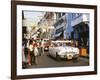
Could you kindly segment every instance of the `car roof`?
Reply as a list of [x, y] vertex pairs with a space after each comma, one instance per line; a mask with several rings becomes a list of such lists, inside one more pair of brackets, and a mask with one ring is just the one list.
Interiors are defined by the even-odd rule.
[[71, 43], [73, 41], [69, 40], [64, 41], [66, 40], [63, 41], [62, 39], [62, 41], [58, 40], [56, 41], [50, 41], [53, 43]]

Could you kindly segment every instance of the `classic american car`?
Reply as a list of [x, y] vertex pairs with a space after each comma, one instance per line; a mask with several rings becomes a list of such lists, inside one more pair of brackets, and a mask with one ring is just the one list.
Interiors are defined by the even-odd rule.
[[70, 59], [74, 59], [72, 58], [77, 59], [79, 56], [79, 49], [77, 47], [73, 47], [66, 44], [68, 43], [65, 41], [55, 41], [53, 42], [52, 42], [50, 47], [49, 48], [49, 53], [48, 54], [53, 57], [57, 59], [58, 60], [62, 58], [65, 58], [69, 60]]

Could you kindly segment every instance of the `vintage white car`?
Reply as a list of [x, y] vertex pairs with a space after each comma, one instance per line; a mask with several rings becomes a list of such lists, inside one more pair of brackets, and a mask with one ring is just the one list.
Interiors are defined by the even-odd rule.
[[57, 59], [58, 61], [60, 58], [73, 59], [73, 58], [76, 59], [79, 57], [79, 49], [77, 47], [73, 47], [65, 44], [67, 43], [63, 42], [65, 43], [59, 42], [54, 42], [50, 48], [49, 46], [49, 53], [48, 54], [53, 57]]

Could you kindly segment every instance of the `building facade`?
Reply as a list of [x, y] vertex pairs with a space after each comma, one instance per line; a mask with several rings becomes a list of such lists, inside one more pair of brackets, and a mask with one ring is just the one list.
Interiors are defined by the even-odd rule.
[[[41, 29], [42, 29], [42, 35], [41, 34], [42, 38], [48, 38], [48, 39], [53, 39], [54, 38], [54, 27], [53, 24], [56, 22], [56, 16], [55, 16], [55, 12], [46, 12], [43, 18], [38, 22], [38, 26], [40, 26]], [[43, 35], [43, 36], [42, 35]]]
[[55, 30], [54, 35], [55, 39], [66, 39], [66, 32], [67, 22], [66, 18], [67, 14], [63, 13], [60, 13], [56, 12], [56, 19], [57, 19], [55, 23], [54, 24]]
[[56, 40], [60, 39], [63, 40], [61, 39], [68, 40], [77, 40], [79, 44], [77, 45], [82, 46], [84, 47], [89, 46], [89, 14], [85, 13], [73, 13], [57, 12], [46, 12], [43, 18], [40, 20], [39, 25], [42, 29], [46, 29], [43, 31], [48, 33], [44, 33], [46, 34], [45, 37], [47, 36], [47, 38]]
[[83, 13], [71, 13], [72, 17], [71, 15], [72, 20], [71, 18], [72, 22], [71, 20], [71, 25], [73, 29], [73, 31], [71, 33], [71, 39], [77, 40], [79, 44], [80, 47], [88, 47], [89, 45], [89, 14], [85, 13], [87, 14]]

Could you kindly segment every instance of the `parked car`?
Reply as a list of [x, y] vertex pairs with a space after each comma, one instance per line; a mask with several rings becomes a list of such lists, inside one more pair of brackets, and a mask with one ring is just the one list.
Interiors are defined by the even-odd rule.
[[43, 46], [44, 44], [44, 51], [48, 51], [49, 49], [49, 44], [50, 46], [49, 39], [43, 39], [44, 43]]
[[61, 41], [52, 41], [54, 42], [50, 44], [52, 45], [49, 47], [49, 53], [48, 54], [53, 57], [57, 59], [58, 60], [62, 59], [60, 58], [73, 59], [73, 58], [76, 59], [79, 57], [79, 49], [77, 47], [73, 47], [66, 44], [68, 43], [66, 41], [62, 42], [64, 41], [59, 42]]

